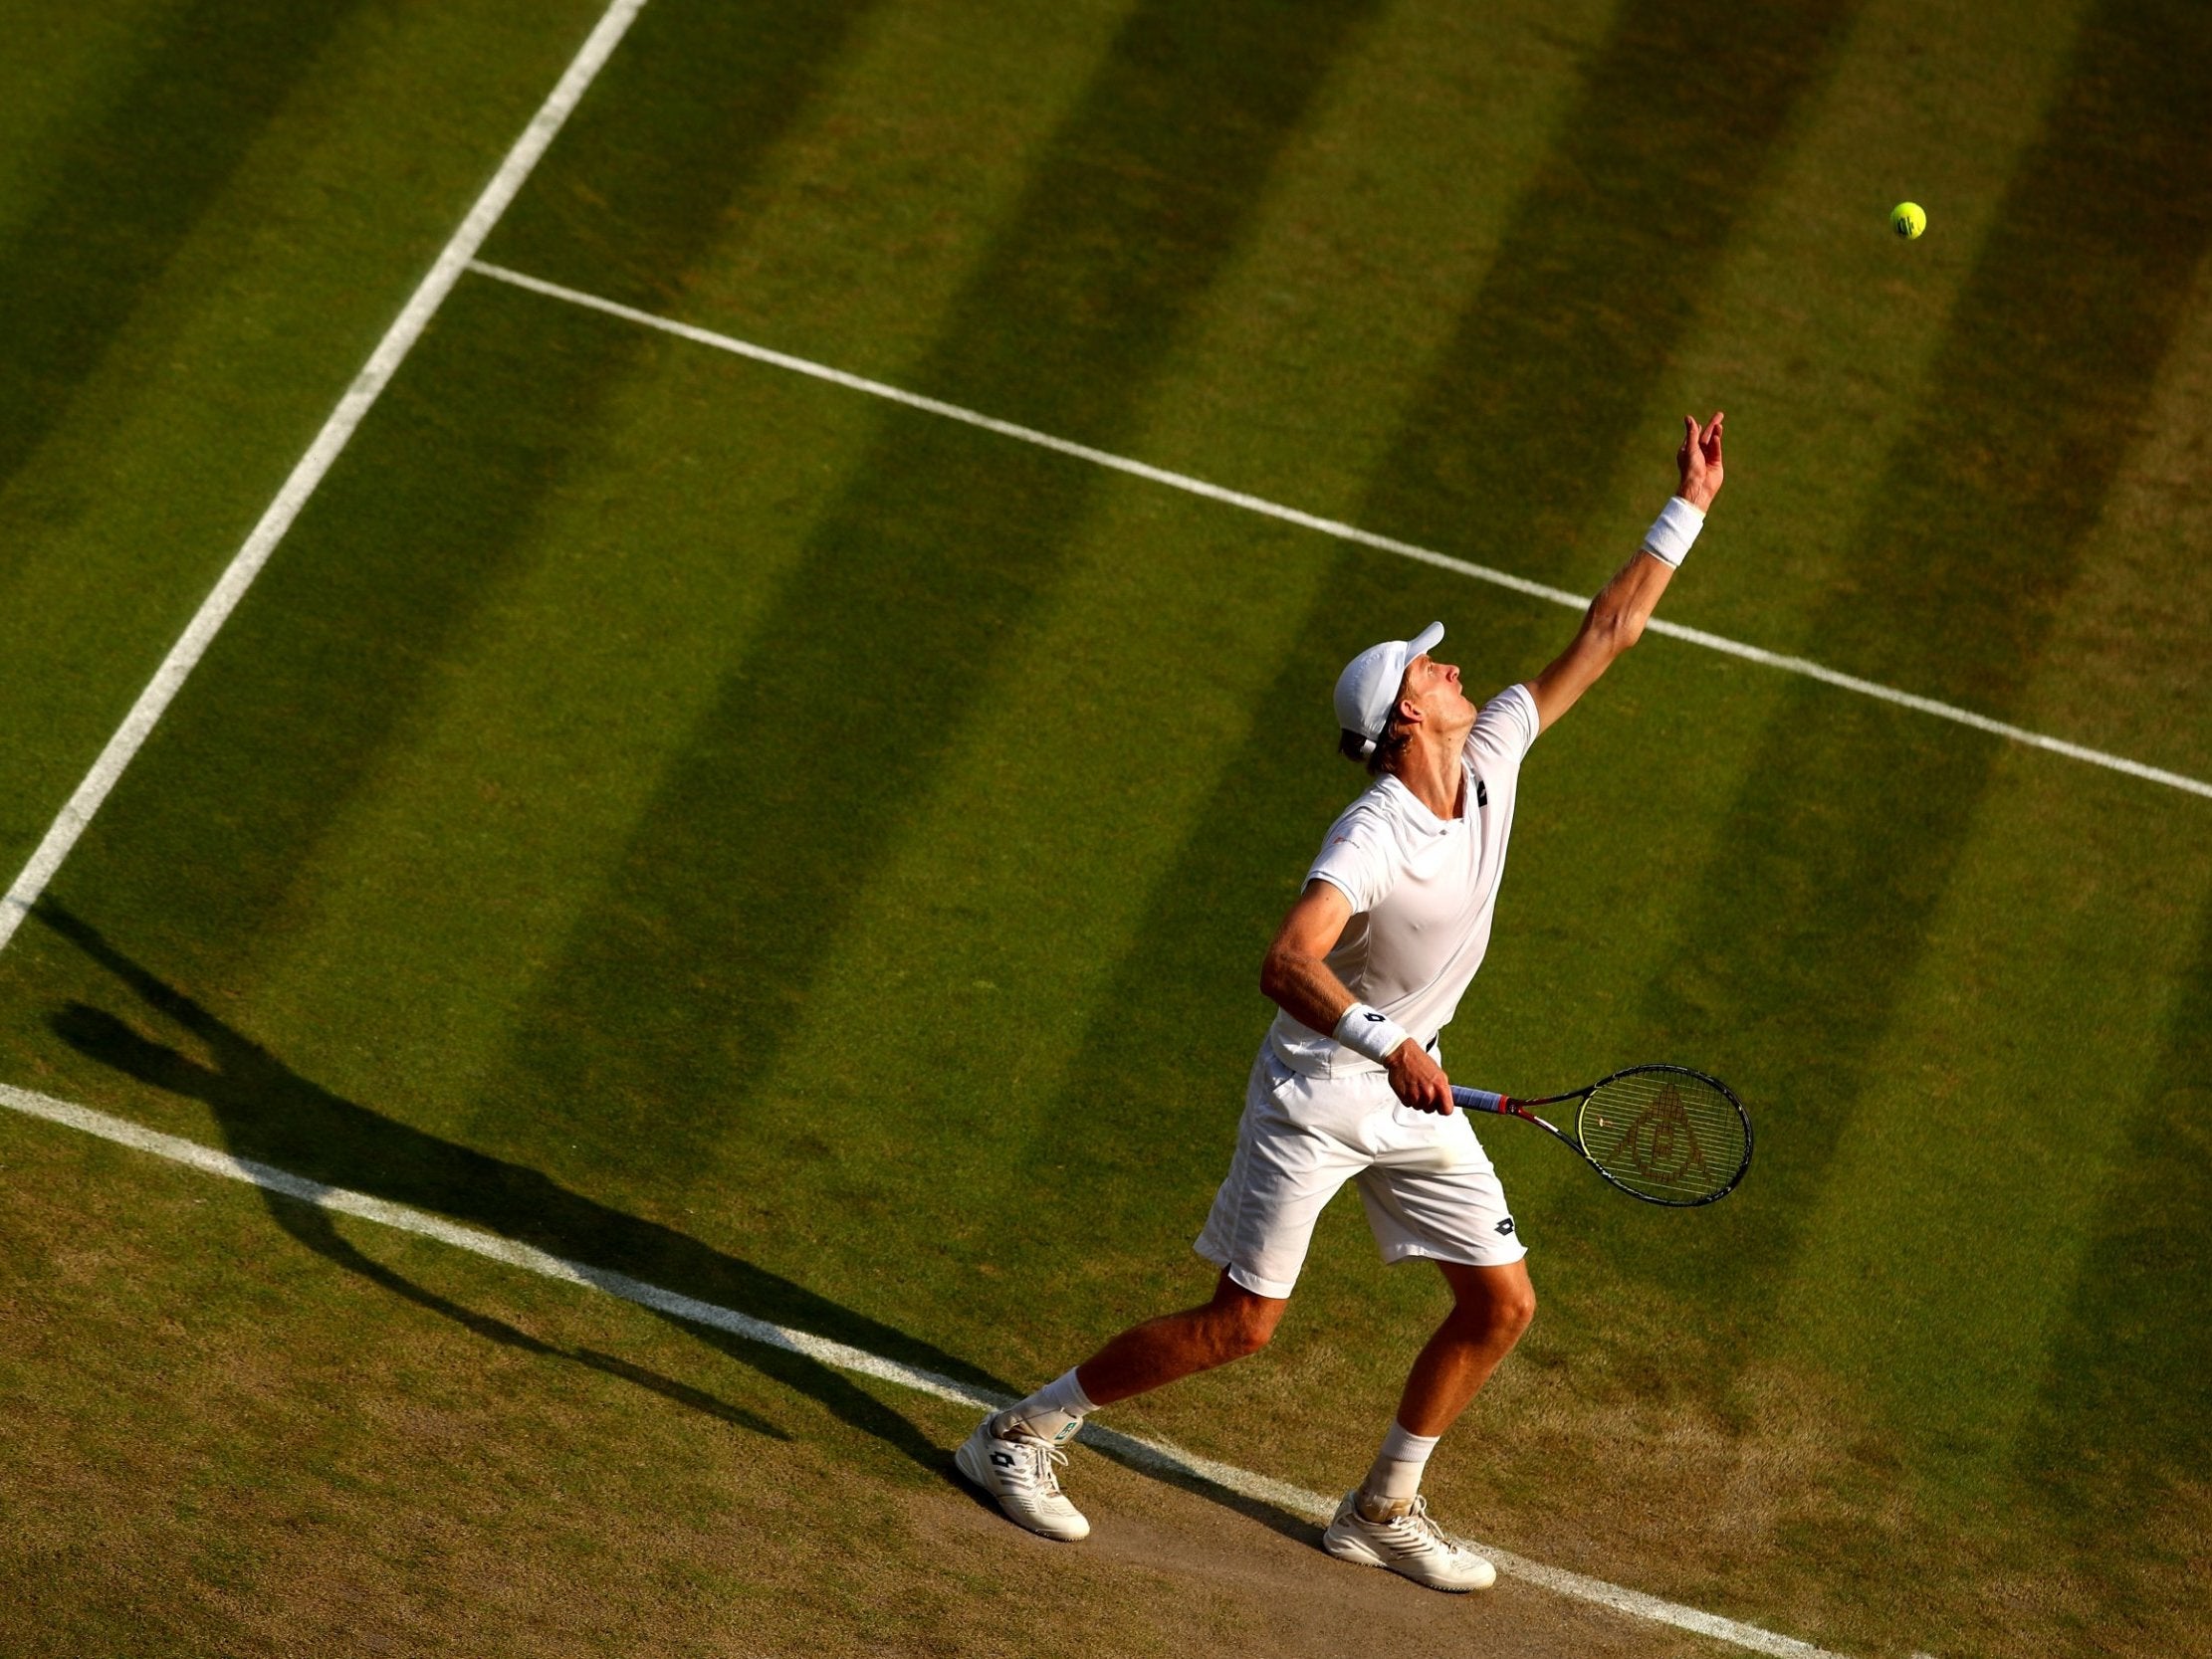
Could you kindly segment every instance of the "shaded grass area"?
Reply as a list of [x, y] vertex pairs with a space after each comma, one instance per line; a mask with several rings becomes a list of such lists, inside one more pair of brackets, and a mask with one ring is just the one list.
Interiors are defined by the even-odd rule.
[[721, 231], [723, 215], [825, 83], [874, 7], [875, 0], [840, 0], [749, 14], [740, 27], [713, 27], [700, 7], [679, 3], [648, 5], [485, 248], [485, 259], [538, 273], [567, 270], [579, 252], [586, 256], [605, 297], [660, 310], [684, 288], [699, 257]]
[[[2202, 1223], [2212, 1211], [2212, 914], [2200, 919], [2197, 956], [2173, 1012], [2151, 1088], [2132, 1107], [2128, 1144], [2105, 1182], [2084, 1272], [2064, 1326], [2054, 1343], [2037, 1412], [2016, 1453], [2019, 1478], [2042, 1497], [2050, 1525], [2104, 1561], [2097, 1600], [2073, 1619], [2079, 1640], [2114, 1651], [2186, 1651], [2202, 1646], [2212, 1625], [2203, 1594], [2203, 1565], [2212, 1545], [2212, 1429], [2197, 1382], [2212, 1373], [2212, 1244]], [[2105, 1547], [2115, 1515], [2130, 1520], [2131, 1548], [2116, 1555]]]
[[[847, 911], [848, 894], [925, 788], [995, 653], [1050, 585], [1101, 485], [1097, 470], [1025, 447], [990, 450], [984, 476], [972, 435], [931, 417], [893, 410], [783, 585], [753, 652], [698, 729], [520, 1033], [514, 1070], [547, 1108], [649, 1131], [654, 1156], [689, 1161], [715, 1142], [752, 1144], [759, 1168], [833, 1155], [814, 1126], [755, 1117], [746, 1080], [766, 1072]], [[1259, 187], [1362, 9], [1252, 0], [1196, 13], [1172, 4], [1134, 9], [953, 311], [918, 381], [997, 412], [1112, 447], [1127, 429], [1166, 345], [1236, 246]], [[598, 1010], [616, 986], [661, 987], [613, 1042]]]
[[163, 21], [161, 37], [136, 78], [48, 164], [44, 206], [17, 229], [0, 252], [0, 315], [8, 318], [8, 349], [0, 355], [0, 483], [20, 467], [66, 408], [71, 396], [241, 161], [266, 122], [359, 0], [308, 0], [308, 4], [198, 0]]
[[[134, 818], [155, 842], [202, 848], [209, 857], [185, 873], [115, 858], [98, 832], [79, 848], [60, 883], [124, 896], [202, 941], [218, 963], [288, 913], [295, 875], [368, 776], [443, 654], [508, 575], [536, 503], [556, 486], [575, 436], [574, 420], [608, 379], [623, 373], [633, 342], [521, 324], [480, 288], [464, 285], [319, 494], [197, 671], [211, 684], [236, 676], [238, 697], [184, 697], [165, 718], [153, 745], [120, 781], [100, 824]], [[456, 406], [441, 391], [448, 385], [515, 388], [496, 371], [527, 363], [544, 400]], [[314, 755], [315, 787], [302, 789], [301, 757]]]
[[[7, 328], [24, 347], [0, 371], [54, 371], [0, 408], [0, 428], [20, 420], [19, 466], [0, 485], [0, 715], [26, 740], [0, 754], [0, 844], [15, 871], [267, 503], [546, 88], [587, 17], [569, 0], [520, 16], [497, 0], [443, 8], [300, 8], [298, 41], [273, 46], [260, 7], [241, 11], [235, 41], [204, 10], [164, 1], [124, 12], [48, 9], [22, 36], [3, 77], [53, 147], [10, 159], [0, 241], [20, 280]], [[20, 244], [13, 235], [62, 210], [47, 188], [58, 184], [105, 201], [97, 235]], [[116, 100], [157, 73], [167, 22], [196, 16], [182, 85], [163, 89], [149, 112]], [[169, 130], [173, 155], [137, 129], [140, 114], [176, 118], [185, 106], [246, 131]], [[138, 278], [120, 299], [95, 259], [113, 259]]]

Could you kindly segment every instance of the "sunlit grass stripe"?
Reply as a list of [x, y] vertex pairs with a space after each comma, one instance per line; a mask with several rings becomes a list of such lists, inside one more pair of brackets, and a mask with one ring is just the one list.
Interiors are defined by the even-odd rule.
[[[1582, 611], [1589, 597], [1043, 432], [699, 326], [671, 319], [487, 262], [470, 261], [470, 269], [490, 279], [733, 354], [925, 412], [1346, 541], [1443, 569], [1526, 596]], [[1778, 652], [1657, 617], [1647, 625], [1651, 632], [1723, 653], [2187, 793], [2212, 799], [2212, 783], [2039, 732], [1952, 705], [1847, 674], [1802, 657]]]
[[[0, 1106], [172, 1161], [209, 1175], [237, 1181], [325, 1210], [419, 1236], [528, 1272], [600, 1292], [662, 1314], [957, 1404], [992, 1410], [1011, 1403], [1010, 1397], [668, 1290], [617, 1272], [578, 1263], [510, 1239], [350, 1189], [339, 1188], [43, 1094], [0, 1084]], [[1561, 1594], [1782, 1659], [1841, 1659], [1840, 1655], [1803, 1641], [1477, 1544], [1500, 1570]], [[1080, 1437], [1100, 1450], [1147, 1469], [1212, 1485], [1321, 1522], [1334, 1514], [1337, 1499], [1157, 1442], [1086, 1424]]]

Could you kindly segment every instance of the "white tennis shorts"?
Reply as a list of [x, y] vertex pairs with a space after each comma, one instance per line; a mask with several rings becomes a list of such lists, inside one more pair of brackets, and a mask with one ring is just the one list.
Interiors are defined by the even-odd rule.
[[1258, 1295], [1286, 1299], [1292, 1292], [1320, 1212], [1348, 1178], [1357, 1182], [1370, 1224], [1386, 1263], [1417, 1256], [1475, 1266], [1505, 1266], [1526, 1256], [1495, 1170], [1462, 1110], [1445, 1116], [1418, 1111], [1399, 1102], [1381, 1070], [1334, 1078], [1310, 1078], [1286, 1068], [1264, 1043], [1253, 1067], [1233, 1160], [1195, 1248], [1202, 1257], [1226, 1269], [1233, 1282]]

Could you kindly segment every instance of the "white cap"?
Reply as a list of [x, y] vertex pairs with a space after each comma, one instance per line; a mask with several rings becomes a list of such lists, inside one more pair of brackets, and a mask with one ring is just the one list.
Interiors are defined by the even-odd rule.
[[1395, 709], [1408, 664], [1439, 644], [1445, 632], [1440, 622], [1434, 622], [1410, 640], [1383, 642], [1360, 653], [1344, 668], [1335, 686], [1334, 705], [1340, 726], [1369, 740], [1370, 744], [1384, 733]]

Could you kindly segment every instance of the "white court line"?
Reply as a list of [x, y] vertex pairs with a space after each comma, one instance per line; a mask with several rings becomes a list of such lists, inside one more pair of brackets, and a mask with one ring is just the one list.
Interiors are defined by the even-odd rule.
[[[883, 399], [1360, 545], [1378, 549], [1579, 611], [1589, 605], [1588, 597], [1098, 449], [711, 330], [664, 317], [487, 262], [473, 261], [470, 268], [482, 276], [707, 346]], [[2211, 799], [2212, 783], [2024, 728], [1954, 706], [1834, 670], [1808, 659], [1776, 652], [1657, 617], [1646, 630], [1854, 692], [2092, 764]]]
[[0, 902], [0, 950], [8, 942], [275, 549], [620, 41], [647, 0], [612, 0], [596, 26], [505, 158], [279, 491]]
[[[248, 1183], [322, 1209], [409, 1232], [527, 1271], [599, 1291], [670, 1316], [959, 1404], [988, 1409], [1011, 1404], [1010, 1398], [813, 1335], [775, 1325], [611, 1271], [570, 1261], [509, 1239], [365, 1194], [332, 1186], [65, 1101], [0, 1084], [0, 1106], [162, 1157], [206, 1173]], [[1502, 1571], [1561, 1594], [1781, 1659], [1844, 1659], [1809, 1643], [1478, 1544], [1473, 1546]], [[1081, 1439], [1153, 1470], [1192, 1477], [1318, 1522], [1332, 1517], [1338, 1500], [1237, 1467], [1086, 1422]]]

